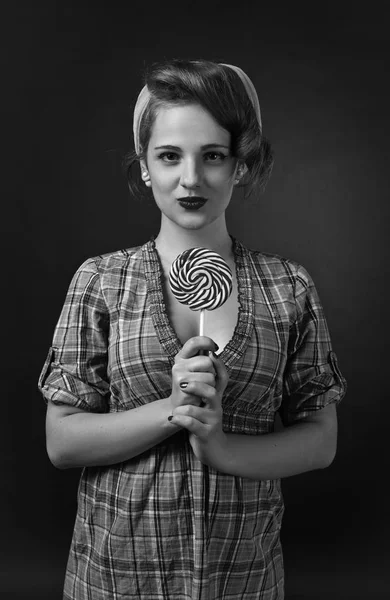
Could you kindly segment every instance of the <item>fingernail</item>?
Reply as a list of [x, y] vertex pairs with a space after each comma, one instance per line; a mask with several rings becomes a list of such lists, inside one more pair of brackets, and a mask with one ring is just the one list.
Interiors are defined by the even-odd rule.
[[188, 382], [181, 382], [180, 385], [181, 388], [183, 389], [187, 387], [188, 386]]
[[173, 415], [170, 415], [167, 420], [170, 421], [173, 419]]
[[216, 350], [220, 349], [219, 348], [219, 347], [214, 341], [215, 349]]

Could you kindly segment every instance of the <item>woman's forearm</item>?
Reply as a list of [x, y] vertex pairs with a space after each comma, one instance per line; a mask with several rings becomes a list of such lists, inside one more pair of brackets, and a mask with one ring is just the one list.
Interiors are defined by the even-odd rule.
[[99, 414], [95, 413], [77, 412], [50, 420], [50, 413], [47, 420], [47, 446], [49, 457], [55, 466], [63, 469], [76, 467], [109, 465], [124, 461], [134, 457], [149, 449], [179, 430], [166, 419], [172, 413], [170, 399], [166, 398], [123, 412]]
[[236, 434], [227, 434], [227, 451], [223, 464], [219, 466], [220, 470], [230, 474], [259, 480], [284, 478], [312, 470], [324, 468], [330, 465], [335, 455], [337, 432], [336, 427], [328, 427], [321, 422], [299, 422], [278, 432], [255, 436]]

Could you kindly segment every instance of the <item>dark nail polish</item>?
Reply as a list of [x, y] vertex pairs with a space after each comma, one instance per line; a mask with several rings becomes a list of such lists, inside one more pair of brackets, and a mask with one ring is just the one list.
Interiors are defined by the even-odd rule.
[[171, 421], [173, 419], [173, 415], [171, 415], [168, 417], [168, 421]]
[[216, 352], [219, 348], [219, 347], [214, 341], [215, 348]]
[[180, 382], [180, 386], [183, 390], [184, 389], [188, 386], [188, 382], [182, 382], [181, 384]]

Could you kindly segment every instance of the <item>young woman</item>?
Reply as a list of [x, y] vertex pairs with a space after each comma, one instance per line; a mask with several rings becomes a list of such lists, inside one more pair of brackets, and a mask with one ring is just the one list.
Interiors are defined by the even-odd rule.
[[[152, 67], [137, 101], [134, 116], [135, 155], [128, 157], [129, 172], [139, 161], [142, 181], [152, 192], [161, 213], [161, 226], [157, 236], [141, 246], [89, 259], [75, 272], [38, 385], [47, 401], [47, 446], [49, 458], [57, 468], [82, 467], [76, 520], [65, 580], [64, 599], [225, 600], [283, 599], [283, 564], [280, 536], [283, 507], [280, 478], [328, 466], [335, 456], [337, 431], [336, 406], [345, 393], [345, 381], [338, 368], [317, 291], [307, 271], [294, 261], [248, 249], [228, 233], [225, 216], [235, 184], [264, 187], [272, 169], [272, 152], [262, 133], [260, 109], [255, 89], [247, 75], [237, 67], [206, 61], [174, 60]], [[205, 336], [198, 336], [199, 316], [173, 297], [168, 280], [171, 264], [180, 253], [191, 247], [206, 247], [219, 253], [231, 267], [234, 278], [232, 295], [223, 306], [208, 314]], [[275, 413], [280, 412], [285, 428], [274, 433]]]

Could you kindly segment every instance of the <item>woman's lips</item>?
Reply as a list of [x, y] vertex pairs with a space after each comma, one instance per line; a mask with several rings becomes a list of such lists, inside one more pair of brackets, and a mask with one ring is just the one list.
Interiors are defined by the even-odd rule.
[[207, 199], [202, 197], [192, 196], [194, 197], [190, 197], [178, 198], [179, 205], [188, 210], [199, 210], [207, 201]]

